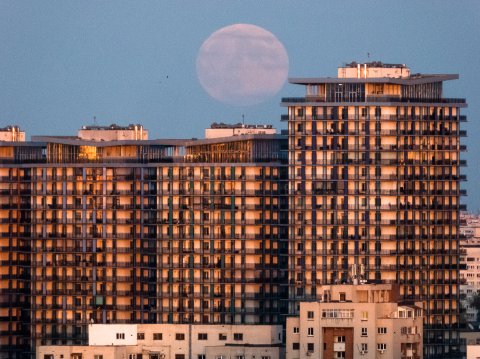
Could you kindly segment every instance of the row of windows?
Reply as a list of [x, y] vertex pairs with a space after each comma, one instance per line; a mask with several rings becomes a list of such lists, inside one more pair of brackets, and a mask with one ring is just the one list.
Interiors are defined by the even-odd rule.
[[[233, 333], [233, 340], [239, 341], [243, 341], [243, 333]], [[208, 333], [198, 333], [197, 340], [208, 340]], [[153, 333], [153, 340], [163, 340], [163, 333]], [[175, 340], [185, 340], [185, 333], [175, 333]], [[141, 332], [137, 333], [137, 340], [145, 340], [145, 333]], [[227, 340], [227, 334], [219, 333], [218, 340], [223, 341]], [[117, 333], [117, 339], [125, 339], [125, 333]], [[313, 336], [313, 331], [312, 334]]]
[[326, 309], [322, 310], [322, 318], [343, 318], [352, 319], [354, 316], [354, 310], [352, 309]]
[[[405, 331], [403, 330], [409, 330], [411, 331], [407, 333], [410, 334], [415, 334], [416, 332], [416, 327], [403, 327], [402, 330], [402, 334], [407, 334], [403, 332]], [[377, 329], [377, 333], [380, 334], [387, 334], [387, 328], [385, 327], [378, 327]], [[307, 330], [307, 335], [310, 336], [314, 336], [314, 328], [312, 327], [308, 327]], [[368, 328], [362, 327], [361, 330], [361, 336], [368, 336]], [[293, 327], [293, 333], [296, 334], [300, 333], [300, 331], [299, 327]]]
[[[143, 354], [139, 353], [134, 354], [129, 354], [127, 359], [143, 359]], [[83, 359], [83, 355], [80, 353], [74, 353], [70, 355], [70, 359]], [[159, 359], [161, 356], [157, 354], [151, 354], [146, 356], [151, 359]], [[174, 359], [184, 359], [186, 358], [185, 354], [175, 354]], [[46, 359], [54, 359], [54, 354], [45, 354], [43, 358]], [[100, 354], [95, 354], [93, 359], [104, 359], [104, 356]], [[198, 354], [196, 359], [206, 359], [206, 354]], [[245, 359], [245, 355], [237, 355], [231, 358], [235, 359]], [[214, 358], [217, 359], [225, 359], [228, 357], [224, 355], [219, 355]], [[271, 359], [271, 356], [261, 356], [260, 359]]]
[[[386, 350], [387, 345], [385, 344], [387, 343], [377, 343], [377, 350]], [[314, 343], [307, 343], [307, 351], [310, 352], [314, 352]], [[299, 342], [296, 342], [292, 343], [292, 350], [300, 350], [300, 344]], [[368, 344], [366, 343], [360, 343], [361, 345], [361, 351], [366, 352], [368, 352]], [[343, 336], [341, 337], [335, 338], [335, 342], [345, 342], [345, 337]], [[327, 343], [324, 343], [324, 350], [326, 350], [326, 347]]]

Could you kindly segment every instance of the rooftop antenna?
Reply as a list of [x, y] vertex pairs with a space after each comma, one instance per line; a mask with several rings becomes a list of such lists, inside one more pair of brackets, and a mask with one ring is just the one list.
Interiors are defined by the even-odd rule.
[[93, 116], [93, 123], [95, 127], [97, 125], [96, 120], [96, 116]]
[[370, 58], [370, 54], [371, 53], [367, 52], [367, 57], [369, 61]]
[[242, 114], [242, 125], [245, 125], [245, 121], [243, 120], [245, 120], [245, 116], [246, 115]]

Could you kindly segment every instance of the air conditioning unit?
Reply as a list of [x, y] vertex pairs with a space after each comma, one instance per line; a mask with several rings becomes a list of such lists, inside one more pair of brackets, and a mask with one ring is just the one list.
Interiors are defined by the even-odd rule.
[[308, 356], [312, 356], [313, 354], [313, 352], [307, 351], [306, 355]]
[[365, 355], [367, 352], [368, 351], [362, 350], [360, 352], [361, 355]]
[[381, 353], [379, 354], [383, 354], [385, 351], [385, 349], [379, 349], [377, 350]]

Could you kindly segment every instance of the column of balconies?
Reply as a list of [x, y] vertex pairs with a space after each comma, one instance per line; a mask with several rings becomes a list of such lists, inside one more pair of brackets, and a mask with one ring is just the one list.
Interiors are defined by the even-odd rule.
[[[202, 322], [272, 322], [278, 310], [275, 306], [268, 306], [273, 299], [278, 280], [277, 264], [272, 263], [277, 251], [276, 243], [279, 233], [273, 233], [274, 228], [278, 227], [280, 220], [271, 216], [277, 211], [273, 201], [278, 201], [277, 189], [255, 189], [259, 184], [258, 175], [235, 171], [228, 167], [222, 171], [228, 170], [228, 174], [220, 173], [221, 168], [214, 168], [212, 173], [205, 174], [206, 170], [194, 167], [190, 175], [179, 174], [172, 179], [174, 201], [178, 206], [172, 206], [168, 217], [162, 222], [164, 238], [182, 238], [177, 245], [168, 240], [162, 247], [163, 289], [162, 315], [164, 321], [188, 322], [192, 320]], [[272, 184], [278, 185], [278, 178], [275, 174], [272, 181], [262, 181], [265, 186]], [[273, 202], [266, 204], [267, 199]]]

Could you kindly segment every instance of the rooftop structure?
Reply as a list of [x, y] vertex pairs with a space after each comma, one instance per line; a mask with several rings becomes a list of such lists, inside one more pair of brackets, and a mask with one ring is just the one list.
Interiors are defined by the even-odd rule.
[[7, 126], [3, 128], [0, 128], [0, 141], [17, 142], [24, 142], [25, 140], [25, 132], [20, 129], [20, 127], [11, 125], [12, 126]]
[[113, 124], [109, 126], [83, 126], [78, 132], [78, 138], [85, 140], [98, 141], [109, 141], [132, 140], [148, 140], [148, 131], [144, 129], [142, 125], [136, 124], [131, 124], [127, 126], [120, 126]]
[[205, 129], [205, 139], [224, 137], [239, 136], [243, 135], [264, 134], [269, 134], [271, 135], [276, 133], [275, 127], [274, 129], [272, 125], [247, 125], [239, 123], [235, 124], [231, 124], [217, 123], [213, 122], [210, 128]]

